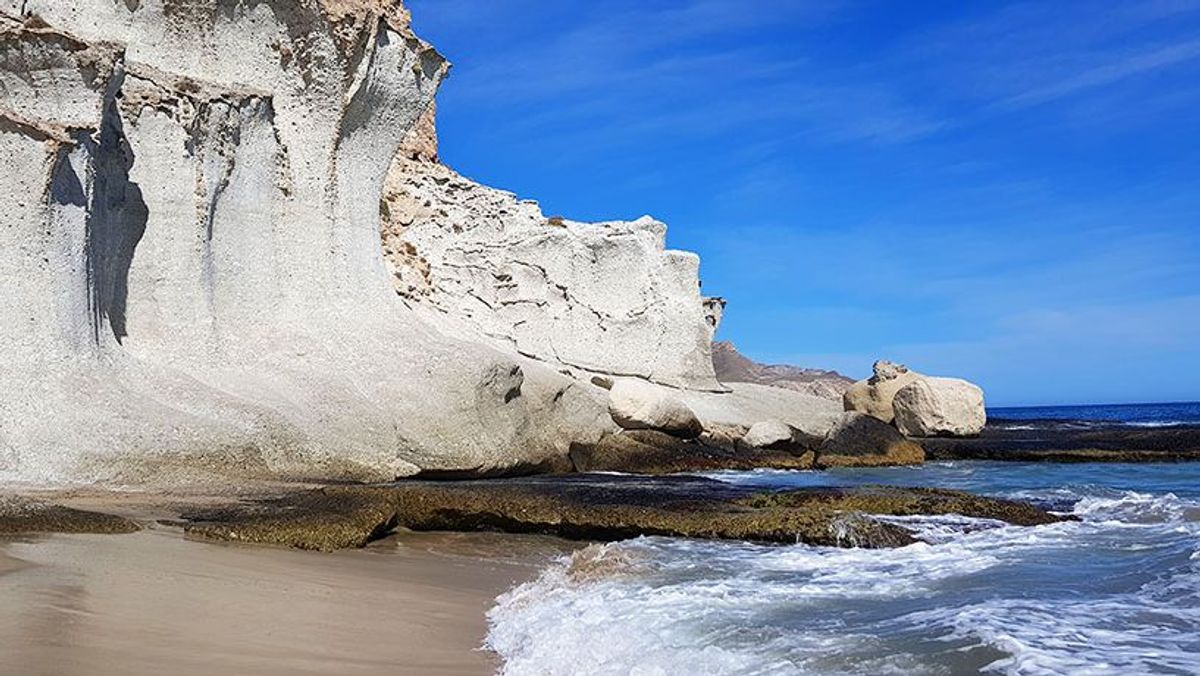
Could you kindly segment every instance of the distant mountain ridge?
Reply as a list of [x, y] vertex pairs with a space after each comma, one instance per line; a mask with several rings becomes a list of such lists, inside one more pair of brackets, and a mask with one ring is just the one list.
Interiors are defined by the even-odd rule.
[[835, 371], [781, 364], [769, 365], [756, 362], [741, 354], [730, 341], [718, 341], [713, 343], [712, 350], [714, 369], [718, 379], [723, 382], [747, 382], [789, 389], [840, 402], [844, 393], [855, 381]]

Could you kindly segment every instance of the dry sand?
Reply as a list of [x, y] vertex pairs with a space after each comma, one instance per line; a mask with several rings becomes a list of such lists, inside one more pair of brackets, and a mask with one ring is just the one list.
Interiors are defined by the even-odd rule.
[[485, 614], [496, 596], [515, 583], [534, 577], [540, 568], [571, 546], [549, 538], [503, 536], [403, 533], [361, 550], [328, 554], [189, 541], [176, 528], [158, 526], [130, 535], [60, 535], [0, 540], [0, 673], [26, 676], [248, 674], [482, 674], [495, 672], [497, 657], [479, 649], [486, 631]]

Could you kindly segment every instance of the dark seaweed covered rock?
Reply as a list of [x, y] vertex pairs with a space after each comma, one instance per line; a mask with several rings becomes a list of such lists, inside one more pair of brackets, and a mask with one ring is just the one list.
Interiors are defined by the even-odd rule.
[[1061, 519], [1024, 503], [990, 499], [954, 491], [884, 487], [826, 488], [763, 492], [696, 477], [649, 477], [594, 475], [452, 482], [411, 481], [385, 486], [344, 486], [294, 494], [233, 509], [190, 515], [187, 533], [204, 538], [278, 544], [324, 550], [361, 545], [397, 527], [426, 531], [495, 531], [554, 535], [571, 539], [613, 540], [650, 535], [877, 548], [902, 546], [917, 541], [911, 532], [901, 526], [870, 518], [874, 515], [960, 514], [997, 519], [1020, 525], [1052, 523]]
[[369, 542], [390, 532], [396, 525], [394, 500], [382, 490], [359, 487], [328, 487], [259, 501], [251, 504], [184, 514], [186, 534], [208, 539], [279, 545], [309, 550], [328, 551], [365, 546]]
[[129, 533], [139, 530], [139, 526], [131, 520], [118, 516], [70, 508], [27, 498], [9, 496], [0, 498], [0, 535], [18, 534], [63, 533], [77, 534], [82, 533], [109, 534]]
[[997, 420], [988, 424], [979, 437], [963, 439], [930, 439], [924, 441], [930, 460], [980, 459], [1004, 461], [1049, 462], [1071, 463], [1076, 462], [1179, 462], [1200, 460], [1200, 424], [1158, 428], [1136, 428], [1091, 424], [1081, 421], [1011, 421]]
[[864, 413], [846, 412], [840, 417], [817, 450], [817, 467], [858, 467], [921, 464], [925, 459], [925, 453], [921, 445], [904, 437], [892, 426]]
[[580, 472], [618, 471], [645, 474], [662, 474], [724, 470], [746, 470], [758, 468], [789, 469], [809, 469], [813, 467], [814, 455], [810, 452], [775, 448], [767, 449], [735, 448], [733, 444], [718, 445], [705, 438], [685, 440], [665, 433], [649, 430], [628, 430], [605, 436], [595, 443], [576, 443], [571, 446], [570, 457], [575, 469]]

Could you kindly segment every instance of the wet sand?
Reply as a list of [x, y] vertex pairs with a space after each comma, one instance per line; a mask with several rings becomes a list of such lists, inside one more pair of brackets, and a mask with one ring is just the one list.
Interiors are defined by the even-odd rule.
[[176, 527], [157, 526], [130, 535], [58, 535], [0, 540], [0, 674], [45, 675], [340, 674], [493, 674], [498, 665], [495, 655], [479, 649], [486, 632], [485, 614], [499, 593], [529, 578], [570, 546], [549, 538], [511, 536], [401, 533], [360, 550], [328, 554], [186, 540]]

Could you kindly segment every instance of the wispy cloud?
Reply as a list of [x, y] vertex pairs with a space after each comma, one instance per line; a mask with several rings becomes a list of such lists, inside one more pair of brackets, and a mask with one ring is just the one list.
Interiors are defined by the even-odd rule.
[[1090, 68], [1061, 80], [1027, 90], [1001, 101], [1001, 107], [1013, 109], [1041, 104], [1085, 91], [1113, 84], [1123, 80], [1180, 64], [1200, 59], [1200, 40], [1190, 40], [1128, 55], [1113, 61]]

